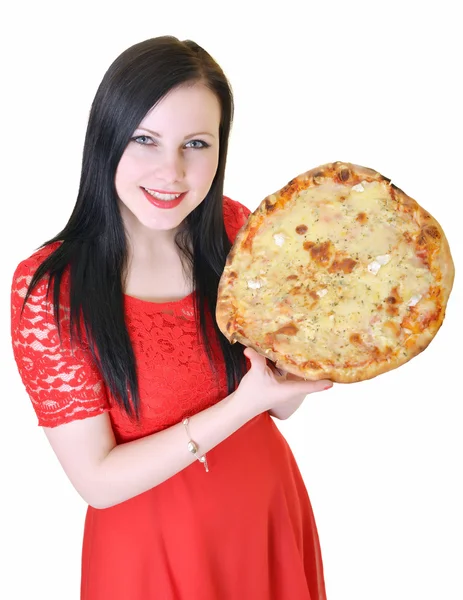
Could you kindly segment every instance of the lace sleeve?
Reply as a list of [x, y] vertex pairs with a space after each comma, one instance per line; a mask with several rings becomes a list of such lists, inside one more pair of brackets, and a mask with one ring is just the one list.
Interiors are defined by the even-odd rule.
[[51, 295], [47, 298], [47, 281], [40, 281], [29, 298], [21, 315], [24, 298], [38, 261], [30, 258], [19, 265], [14, 274], [11, 297], [11, 329], [13, 352], [22, 381], [31, 400], [40, 426], [53, 427], [72, 421], [97, 415], [109, 409], [105, 387], [98, 371], [93, 362], [88, 348], [75, 344], [71, 347], [68, 331], [69, 311], [64, 308], [61, 313], [62, 323], [60, 340], [54, 319]]
[[227, 233], [230, 240], [233, 244], [237, 234], [241, 228], [246, 222], [251, 212], [247, 207], [236, 201], [232, 200], [228, 197], [224, 197], [223, 211], [224, 215], [224, 221]]

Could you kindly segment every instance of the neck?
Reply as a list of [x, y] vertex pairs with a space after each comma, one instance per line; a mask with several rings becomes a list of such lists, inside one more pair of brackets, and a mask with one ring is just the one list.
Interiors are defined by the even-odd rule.
[[177, 246], [175, 239], [182, 227], [182, 225], [174, 229], [166, 230], [153, 230], [141, 224], [135, 216], [123, 207], [122, 214], [125, 229], [128, 241], [129, 258], [134, 259], [147, 259], [159, 257], [161, 255], [170, 254], [177, 251]]

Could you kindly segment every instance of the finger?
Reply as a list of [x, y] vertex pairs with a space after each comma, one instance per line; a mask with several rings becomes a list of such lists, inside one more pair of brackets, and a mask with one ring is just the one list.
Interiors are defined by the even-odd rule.
[[267, 366], [266, 358], [261, 355], [251, 348], [247, 347], [244, 351], [244, 355], [250, 360], [251, 364], [251, 368], [261, 371], [265, 370]]
[[333, 382], [328, 380], [308, 381], [294, 381], [288, 380], [288, 384], [295, 386], [299, 386], [301, 393], [313, 393], [322, 391], [327, 390], [333, 387]]

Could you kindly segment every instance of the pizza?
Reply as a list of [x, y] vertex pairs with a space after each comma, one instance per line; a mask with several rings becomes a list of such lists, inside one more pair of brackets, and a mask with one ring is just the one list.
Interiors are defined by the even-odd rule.
[[441, 326], [454, 279], [454, 267], [448, 242], [440, 225], [428, 212], [385, 177], [374, 170], [349, 163], [337, 162], [320, 166], [296, 177], [280, 190], [264, 199], [239, 232], [228, 256], [219, 286], [216, 317], [219, 328], [231, 343], [240, 342], [265, 356], [287, 372], [310, 380], [325, 379], [347, 383], [369, 379], [403, 365], [426, 348]]

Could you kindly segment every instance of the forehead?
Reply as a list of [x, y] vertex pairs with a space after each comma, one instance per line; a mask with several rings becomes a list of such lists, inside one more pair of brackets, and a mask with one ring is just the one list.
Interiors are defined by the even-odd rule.
[[173, 89], [156, 104], [147, 114], [138, 127], [145, 127], [162, 135], [177, 132], [183, 134], [194, 131], [205, 131], [213, 134], [217, 133], [220, 124], [221, 110], [219, 100], [211, 90], [202, 84], [197, 84], [190, 86], [183, 86]]

